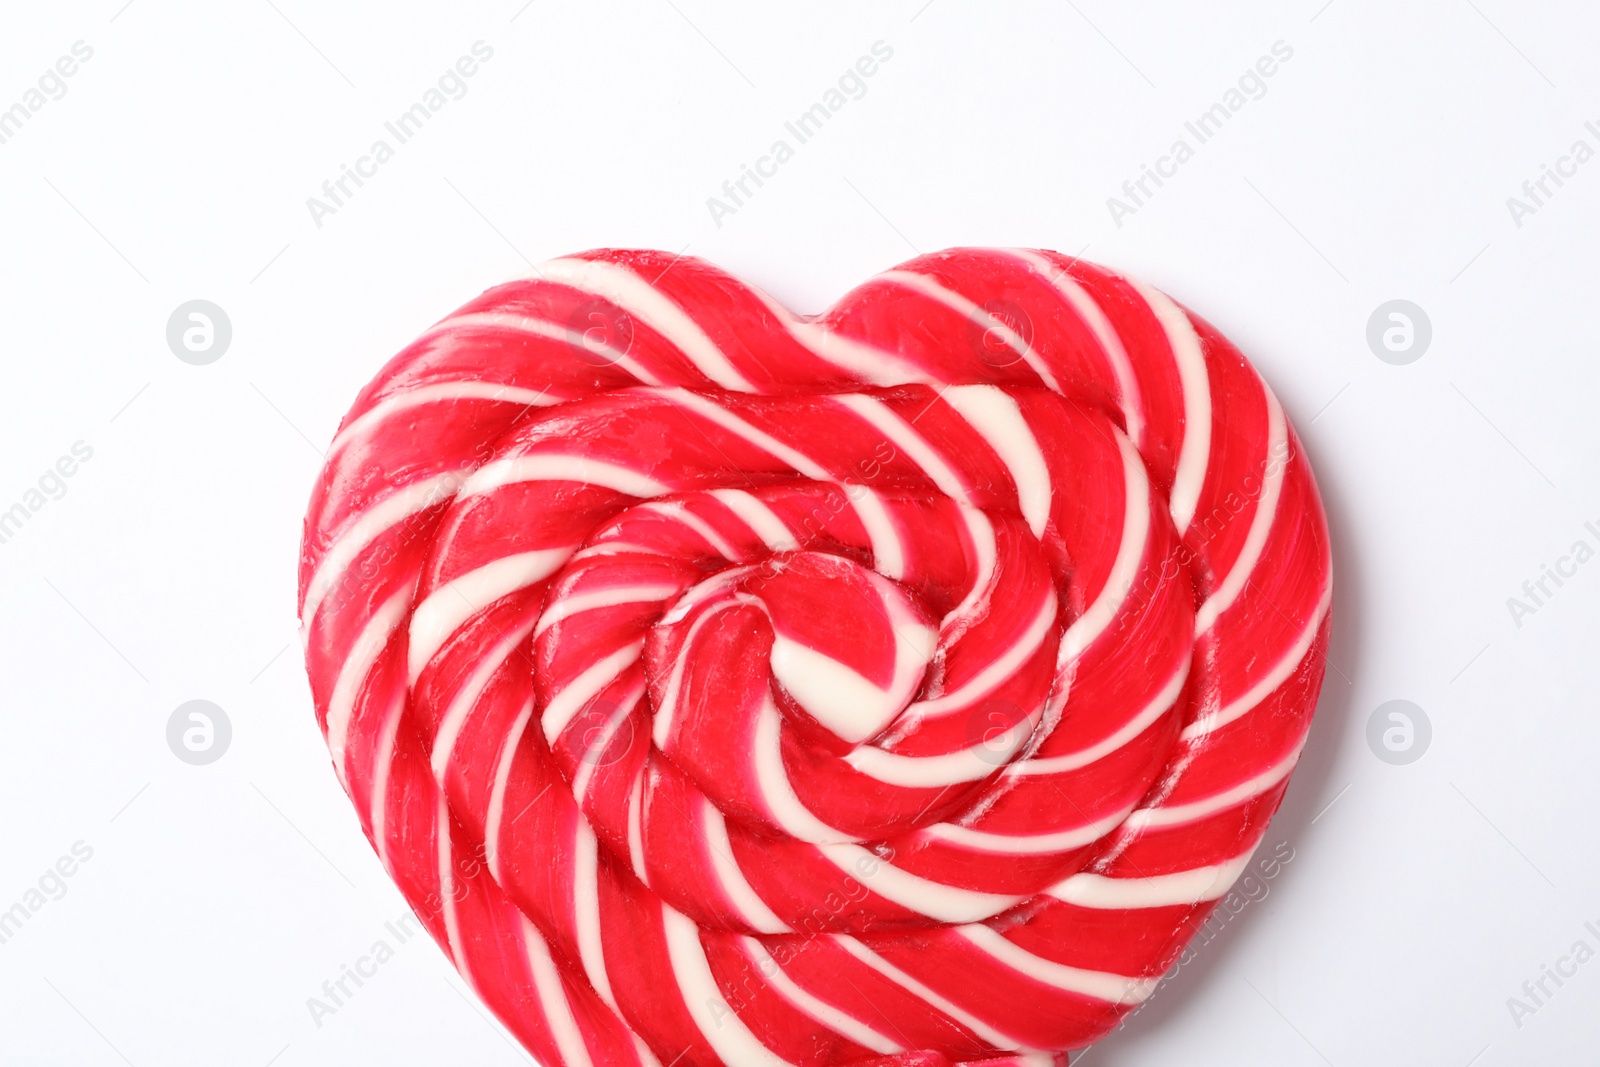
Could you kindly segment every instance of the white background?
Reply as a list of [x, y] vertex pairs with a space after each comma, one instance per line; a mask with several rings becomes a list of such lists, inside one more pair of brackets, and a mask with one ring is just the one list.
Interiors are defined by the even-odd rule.
[[[417, 938], [320, 1028], [305, 1003], [404, 912], [329, 770], [295, 648], [295, 568], [301, 517], [325, 445], [359, 386], [415, 333], [470, 297], [546, 258], [607, 243], [688, 250], [815, 312], [869, 274], [923, 251], [964, 243], [1054, 247], [1142, 275], [1211, 319], [1252, 356], [1309, 446], [1336, 537], [1336, 630], [1313, 740], [1266, 843], [1288, 842], [1294, 861], [1123, 1031], [1086, 1056], [1087, 1064], [1582, 1064], [1600, 1039], [1600, 962], [1589, 962], [1519, 1027], [1506, 1002], [1600, 923], [1596, 700], [1600, 562], [1590, 563], [1517, 627], [1505, 602], [1600, 521], [1595, 333], [1600, 162], [1590, 163], [1518, 227], [1505, 202], [1600, 119], [1600, 14], [1591, 4], [1469, 0], [994, 5], [948, 0], [760, 6], [699, 0], [322, 5], [302, 0], [102, 0], [7, 6], [0, 38], [0, 107], [10, 106], [78, 39], [95, 54], [1, 151], [0, 511], [18, 501], [80, 439], [94, 455], [0, 552], [0, 910], [81, 839], [94, 855], [0, 952], [0, 1063], [88, 1065], [526, 1063], [470, 998], [433, 943]], [[304, 203], [481, 38], [495, 56], [397, 157], [318, 229]], [[894, 57], [748, 204], [717, 226], [705, 204], [880, 39]], [[1147, 204], [1116, 226], [1105, 204], [1280, 39], [1294, 56]], [[164, 340], [168, 314], [193, 297], [216, 301], [232, 318], [232, 347], [209, 367], [180, 363]], [[180, 763], [164, 740], [168, 715], [191, 698], [215, 700], [233, 722], [232, 748], [210, 767]], [[1432, 747], [1407, 767], [1382, 763], [1366, 744], [1367, 717], [1389, 699], [1414, 700], [1433, 722]], [[1393, 367], [1367, 348], [1368, 315], [1394, 297], [1426, 309], [1434, 340], [1418, 362]]]

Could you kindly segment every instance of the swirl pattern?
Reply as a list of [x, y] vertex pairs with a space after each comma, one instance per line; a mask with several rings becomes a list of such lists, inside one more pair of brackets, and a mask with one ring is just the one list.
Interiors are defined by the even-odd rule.
[[308, 674], [334, 765], [382, 862], [462, 974], [543, 1064], [589, 1065], [1063, 1064], [1140, 1003], [1251, 857], [1299, 759], [1322, 679], [1331, 592], [1328, 534], [1312, 475], [1277, 401], [1233, 345], [1164, 295], [1108, 270], [1045, 251], [956, 250], [917, 258], [858, 287], [820, 318], [799, 317], [706, 263], [656, 252], [603, 250], [558, 260], [470, 302], [403, 351], [363, 390], [334, 441], [308, 510], [299, 585]]

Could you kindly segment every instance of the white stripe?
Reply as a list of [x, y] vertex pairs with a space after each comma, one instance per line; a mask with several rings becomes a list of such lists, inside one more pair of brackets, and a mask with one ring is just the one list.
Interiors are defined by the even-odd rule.
[[710, 495], [726, 506], [743, 522], [774, 552], [792, 551], [799, 547], [787, 524], [764, 502], [746, 491], [736, 489], [720, 488], [711, 491]]
[[823, 856], [879, 896], [919, 914], [946, 923], [972, 922], [990, 917], [1020, 902], [1026, 897], [979, 892], [934, 882], [893, 866], [865, 848], [851, 844], [824, 844], [816, 846]]
[[1036, 538], [1042, 537], [1050, 516], [1053, 491], [1047, 463], [1037, 439], [1015, 399], [996, 387], [985, 385], [950, 386], [942, 394], [944, 400], [983, 437], [1007, 468], [1017, 489], [1019, 510]]
[[680, 501], [673, 502], [657, 502], [642, 506], [651, 509], [688, 528], [700, 536], [717, 552], [725, 559], [732, 562], [738, 562], [742, 555], [706, 521], [694, 513]]
[[942, 285], [930, 277], [903, 270], [892, 270], [881, 273], [875, 280], [887, 281], [917, 292], [954, 311], [982, 328], [995, 330], [1006, 342], [1040, 378], [1047, 387], [1058, 393], [1062, 392], [1060, 385], [1041, 359], [1023, 338], [1002, 322], [994, 323], [987, 312], [971, 299]]
[[1181, 694], [1189, 672], [1190, 659], [1186, 656], [1161, 691], [1154, 697], [1132, 718], [1112, 734], [1101, 741], [1077, 751], [1057, 756], [1041, 757], [1020, 761], [1007, 767], [1006, 773], [1011, 776], [1022, 776], [1058, 773], [1075, 770], [1095, 762], [1116, 751], [1140, 735], [1172, 708]]
[[1259, 559], [1276, 517], [1287, 463], [1287, 426], [1281, 406], [1272, 393], [1262, 385], [1268, 413], [1267, 457], [1255, 510], [1244, 545], [1225, 578], [1197, 612], [1195, 626], [1196, 637], [1205, 633], [1234, 601], [1245, 586]]
[[821, 821], [799, 799], [783, 765], [781, 743], [781, 715], [769, 690], [755, 724], [752, 758], [758, 788], [772, 820], [791, 837], [811, 843], [851, 841], [859, 840]]
[[410, 642], [408, 654], [409, 680], [412, 685], [442, 647], [470, 618], [500, 600], [549, 577], [564, 563], [574, 550], [574, 545], [508, 555], [453, 578], [429, 594], [415, 609], [410, 624]]
[[488, 381], [459, 380], [423, 385], [386, 397], [341, 429], [327, 450], [330, 456], [356, 437], [369, 432], [377, 424], [410, 409], [427, 404], [482, 400], [519, 405], [524, 408], [557, 404], [561, 400], [549, 396], [549, 389], [534, 390]]
[[708, 856], [724, 897], [739, 918], [759, 934], [781, 934], [794, 932], [770, 908], [748, 881], [734, 856], [725, 818], [708, 798], [702, 798], [702, 819]]
[[583, 739], [583, 751], [579, 758], [578, 770], [573, 777], [571, 791], [581, 807], [594, 775], [602, 766], [600, 760], [624, 723], [628, 722], [645, 693], [646, 682], [642, 675], [633, 687], [617, 701], [617, 705], [605, 722], [601, 724], [597, 735], [592, 731], [586, 733]]
[[587, 668], [550, 699], [541, 714], [541, 726], [546, 739], [552, 746], [580, 710], [600, 692], [618, 678], [624, 670], [638, 660], [644, 644], [641, 639], [616, 650]]
[[574, 287], [603, 298], [647, 325], [675, 346], [692, 365], [721, 387], [742, 392], [755, 392], [755, 386], [728, 359], [726, 355], [682, 307], [628, 267], [606, 261], [563, 258], [545, 262], [535, 271], [540, 279]]
[[452, 699], [440, 721], [434, 736], [430, 762], [435, 778], [443, 785], [454, 747], [468, 719], [493, 675], [502, 668], [520, 643], [526, 640], [532, 628], [532, 620], [528, 620], [503, 636], [476, 663], [472, 672]]
[[1229, 789], [1198, 801], [1180, 805], [1139, 809], [1127, 818], [1127, 826], [1131, 831], [1151, 827], [1168, 827], [1192, 823], [1251, 800], [1265, 793], [1287, 778], [1295, 766], [1307, 740], [1303, 736], [1292, 752], [1277, 764]]
[[889, 752], [874, 745], [860, 746], [844, 757], [853, 769], [882, 783], [911, 788], [936, 788], [980, 780], [995, 774], [1029, 739], [1038, 720], [1031, 717], [1020, 721], [1028, 727], [1006, 730], [997, 747], [996, 739], [981, 742], [973, 747], [933, 756], [909, 756]]
[[[748, 602], [737, 600], [704, 612], [691, 624], [680, 646], [680, 653], [675, 658], [659, 703], [655, 708], [652, 729], [652, 739], [657, 749], [665, 751], [670, 741], [684, 679], [689, 663], [689, 656], [684, 653], [693, 645], [702, 629], [717, 618], [720, 613]], [[708, 596], [721, 591], [708, 585], [702, 586], [698, 598], [693, 590], [675, 605], [673, 611], [661, 619], [657, 625], [672, 625], [678, 622]]]
[[920, 686], [937, 644], [937, 633], [913, 616], [890, 581], [877, 573], [867, 573], [894, 638], [894, 672], [887, 686], [880, 686], [836, 659], [775, 629], [769, 662], [774, 680], [821, 724], [842, 740], [858, 745], [879, 734], [902, 710]]
[[968, 505], [973, 505], [967, 486], [961, 477], [911, 424], [877, 398], [861, 394], [845, 394], [829, 398], [836, 404], [849, 410], [882, 434], [919, 466], [942, 493]]
[[764, 978], [769, 988], [801, 1013], [855, 1043], [883, 1055], [892, 1055], [905, 1051], [904, 1046], [847, 1012], [822, 1000], [798, 984], [785, 972], [760, 941], [753, 937], [743, 937], [741, 944], [752, 968]]
[[873, 555], [874, 570], [886, 577], [898, 580], [905, 575], [905, 563], [903, 545], [894, 520], [890, 514], [882, 496], [864, 485], [852, 485], [847, 492], [847, 496], [867, 535]]
[[956, 928], [954, 932], [983, 952], [1009, 967], [1036, 981], [1064, 991], [1124, 1006], [1139, 1004], [1153, 992], [1161, 977], [1139, 978], [1063, 965], [1034, 955], [987, 926], [970, 925]]
[[958, 506], [971, 540], [974, 557], [973, 584], [961, 602], [941, 620], [941, 643], [947, 648], [953, 646], [989, 609], [997, 571], [997, 544], [993, 524], [983, 512], [976, 508]]
[[544, 938], [526, 917], [522, 917], [521, 932], [533, 981], [538, 994], [539, 1007], [548, 1025], [548, 1030], [560, 1053], [564, 1067], [592, 1067], [593, 1062], [589, 1055], [565, 988]]
[[526, 729], [534, 714], [535, 701], [531, 694], [525, 702], [504, 742], [498, 762], [485, 822], [484, 844], [486, 864], [491, 874], [497, 881], [504, 882], [504, 876], [499, 866], [499, 843], [504, 812], [505, 799], [512, 767]]
[[605, 962], [601, 932], [598, 865], [599, 855], [597, 838], [585, 819], [579, 816], [576, 821], [574, 849], [574, 932], [581, 964], [591, 986], [606, 1004], [618, 1010]]
[[660, 380], [625, 352], [606, 345], [597, 348], [586, 338], [580, 342], [574, 340], [577, 331], [572, 326], [530, 316], [491, 312], [479, 312], [454, 317], [440, 322], [421, 337], [419, 341], [453, 333], [459, 328], [486, 327], [505, 332], [523, 333], [563, 343], [569, 346], [580, 343], [587, 349], [644, 384], [653, 386], [662, 384]]
[[790, 312], [784, 311], [781, 320], [795, 340], [819, 358], [846, 370], [858, 380], [868, 384], [883, 386], [917, 383], [930, 383], [934, 381], [927, 371], [902, 357], [892, 349], [860, 342], [821, 325], [795, 319]]
[[1172, 906], [1188, 906], [1221, 898], [1226, 894], [1251, 859], [1253, 849], [1223, 863], [1163, 875], [1128, 878], [1113, 878], [1091, 873], [1076, 873], [1044, 891], [1050, 896], [1078, 907], [1109, 910], [1139, 909]]
[[721, 604], [714, 608], [719, 611], [736, 605], [753, 606], [765, 611], [763, 603], [757, 598], [740, 591], [745, 572], [741, 570], [725, 569], [689, 588], [659, 621], [659, 625], [672, 625], [682, 621], [693, 611], [725, 595], [736, 601], [735, 605]]
[[699, 395], [684, 389], [661, 390], [659, 395], [670, 402], [705, 418], [745, 439], [788, 465], [797, 472], [814, 480], [832, 481], [832, 475], [808, 456], [747, 422], [727, 409]]
[[1056, 625], [1058, 602], [1054, 589], [1046, 587], [1042, 601], [1028, 627], [1005, 652], [959, 686], [938, 696], [912, 705], [908, 713], [924, 718], [947, 715], [966, 708], [974, 701], [987, 695], [1013, 677], [1017, 669], [1037, 652]]
[[1111, 570], [1093, 603], [1069, 626], [1062, 639], [1062, 658], [1065, 663], [1076, 659], [1105, 631], [1126, 601], [1145, 554], [1150, 528], [1149, 485], [1143, 462], [1127, 437], [1117, 432], [1116, 437], [1123, 460], [1125, 507], [1121, 538]]
[[1171, 348], [1183, 391], [1184, 407], [1184, 434], [1174, 475], [1170, 504], [1173, 521], [1179, 533], [1184, 533], [1193, 517], [1206, 476], [1209, 462], [1212, 426], [1212, 404], [1206, 364], [1200, 340], [1189, 317], [1168, 297], [1130, 277], [1129, 282], [1147, 303], [1158, 318]]
[[360, 690], [384, 649], [403, 622], [411, 600], [412, 590], [402, 589], [379, 607], [368, 620], [340, 663], [335, 685], [327, 706], [326, 721], [327, 744], [334, 764], [343, 780], [345, 751], [350, 723]]
[[538, 637], [551, 627], [572, 617], [588, 611], [616, 607], [626, 604], [639, 604], [664, 601], [679, 591], [680, 587], [672, 583], [613, 586], [567, 596], [552, 602], [540, 618], [533, 635]]
[[933, 824], [924, 829], [928, 836], [968, 849], [1006, 855], [1045, 855], [1072, 850], [1097, 841], [1124, 821], [1135, 805], [1131, 805], [1089, 824], [1060, 831], [1025, 835], [999, 834], [975, 830], [950, 823]]
[[[635, 1054], [640, 1064], [644, 1067], [662, 1067], [660, 1062], [649, 1047], [637, 1033], [630, 1033]], [[1051, 1067], [1046, 1064], [1040, 1067]]]
[[825, 326], [798, 317], [759, 288], [746, 286], [745, 291], [762, 302], [776, 320], [786, 328], [795, 341], [820, 359], [846, 371], [857, 380], [869, 384], [883, 386], [932, 382], [926, 371], [889, 349], [870, 345], [845, 336]]
[[[921, 680], [921, 673], [902, 669], [912, 658], [897, 656], [895, 677], [887, 688], [881, 687], [847, 665], [801, 641], [775, 633], [768, 664], [774, 681], [822, 726], [841, 740], [856, 746], [879, 734], [901, 709], [903, 701]], [[921, 648], [932, 652], [932, 632], [923, 628]]]
[[585, 560], [597, 557], [634, 553], [641, 554], [660, 555], [653, 549], [649, 549], [637, 544], [609, 541], [604, 541], [585, 547], [577, 552], [571, 557], [573, 561]]
[[700, 940], [700, 931], [692, 920], [663, 903], [662, 911], [666, 945], [678, 992], [688, 1013], [709, 1045], [724, 1062], [742, 1067], [793, 1067], [763, 1044], [745, 1025], [721, 993]]
[[373, 762], [374, 771], [369, 803], [369, 813], [376, 850], [386, 869], [393, 872], [386, 831], [388, 786], [395, 757], [399, 726], [407, 706], [409, 694], [402, 687], [398, 688], [384, 717]]
[[646, 863], [643, 827], [643, 796], [649, 764], [648, 760], [641, 763], [629, 796], [628, 821], [628, 840], [630, 864], [636, 876], [648, 889], [650, 882]]
[[445, 943], [442, 947], [463, 978], [472, 986], [474, 982], [466, 954], [458, 949], [464, 942], [456, 909], [458, 899], [455, 888], [452, 841], [452, 825], [447, 799], [443, 790], [438, 790], [432, 829], [435, 837], [435, 855], [439, 873], [441, 910], [445, 928]]
[[1064, 296], [1097, 339], [1118, 383], [1120, 405], [1129, 436], [1137, 446], [1143, 444], [1144, 425], [1142, 413], [1142, 399], [1133, 367], [1119, 336], [1097, 301], [1071, 276], [1034, 250], [1018, 249], [1014, 253], [1047, 276], [1047, 281]]
[[569, 481], [599, 486], [636, 497], [647, 498], [663, 495], [671, 491], [671, 487], [633, 468], [578, 454], [543, 452], [494, 460], [478, 469], [461, 489], [462, 496], [481, 495], [508, 485], [533, 481]]
[[1292, 646], [1265, 676], [1261, 678], [1252, 688], [1215, 713], [1201, 716], [1182, 732], [1181, 741], [1191, 741], [1210, 733], [1250, 712], [1278, 688], [1297, 670], [1308, 654], [1331, 607], [1332, 585], [1331, 575], [1315, 612]]
[[843, 949], [870, 968], [893, 981], [940, 1012], [964, 1026], [979, 1038], [997, 1049], [1012, 1050], [1023, 1048], [1021, 1041], [997, 1030], [975, 1015], [966, 1011], [925, 985], [868, 948], [856, 938], [834, 933], [833, 938]]
[[359, 554], [387, 530], [420, 512], [451, 499], [463, 482], [464, 474], [456, 472], [447, 472], [415, 482], [371, 505], [343, 529], [327, 550], [308, 585], [300, 616], [304, 638], [308, 640], [310, 628], [322, 601], [338, 582], [343, 573]]

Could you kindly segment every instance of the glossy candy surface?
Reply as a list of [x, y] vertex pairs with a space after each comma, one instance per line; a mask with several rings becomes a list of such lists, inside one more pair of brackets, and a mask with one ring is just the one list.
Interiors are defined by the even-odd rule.
[[1102, 1036], [1143, 1000], [1250, 858], [1301, 754], [1322, 680], [1331, 591], [1327, 529], [1311, 472], [1278, 403], [1233, 345], [1164, 295], [1109, 270], [1044, 251], [957, 250], [921, 257], [862, 284], [821, 317], [801, 318], [707, 263], [657, 252], [602, 250], [544, 264], [534, 278], [494, 288], [430, 329], [364, 388], [333, 443], [307, 515], [299, 594], [308, 670], [334, 765], [384, 865], [466, 979], [544, 1065], [1053, 1065]]

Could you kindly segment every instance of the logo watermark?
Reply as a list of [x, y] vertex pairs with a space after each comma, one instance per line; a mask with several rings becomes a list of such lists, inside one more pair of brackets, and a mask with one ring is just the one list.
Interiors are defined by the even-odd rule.
[[1419, 305], [1405, 299], [1394, 299], [1379, 305], [1369, 317], [1366, 329], [1366, 337], [1370, 349], [1379, 359], [1392, 365], [1404, 365], [1416, 362], [1424, 355], [1431, 343], [1432, 331], [1430, 318]]
[[967, 333], [969, 346], [984, 361], [995, 368], [1004, 368], [1017, 363], [1032, 344], [1034, 330], [1031, 318], [1021, 307], [1004, 300], [990, 300], [979, 306], [969, 320]]
[[207, 700], [190, 700], [180, 705], [169, 717], [166, 728], [167, 743], [174, 755], [187, 764], [198, 766], [215, 762], [223, 756], [231, 744], [231, 722], [221, 707]]
[[582, 361], [597, 367], [609, 367], [628, 354], [632, 347], [634, 336], [633, 319], [628, 313], [605, 299], [595, 298], [584, 302], [576, 307], [568, 319], [569, 341]]
[[210, 301], [197, 299], [188, 301], [178, 306], [169, 317], [166, 328], [166, 337], [169, 348], [181, 361], [193, 365], [207, 365], [220, 359], [231, 344], [232, 332], [231, 321], [223, 308]]
[[980, 760], [998, 768], [1011, 762], [1026, 746], [1038, 724], [1028, 710], [1009, 700], [992, 697], [977, 703], [968, 714], [967, 729], [968, 749]]
[[1432, 731], [1431, 722], [1423, 709], [1411, 701], [1397, 699], [1383, 703], [1373, 711], [1367, 723], [1366, 736], [1370, 750], [1383, 762], [1393, 765], [1407, 765], [1420, 760], [1431, 744]]

